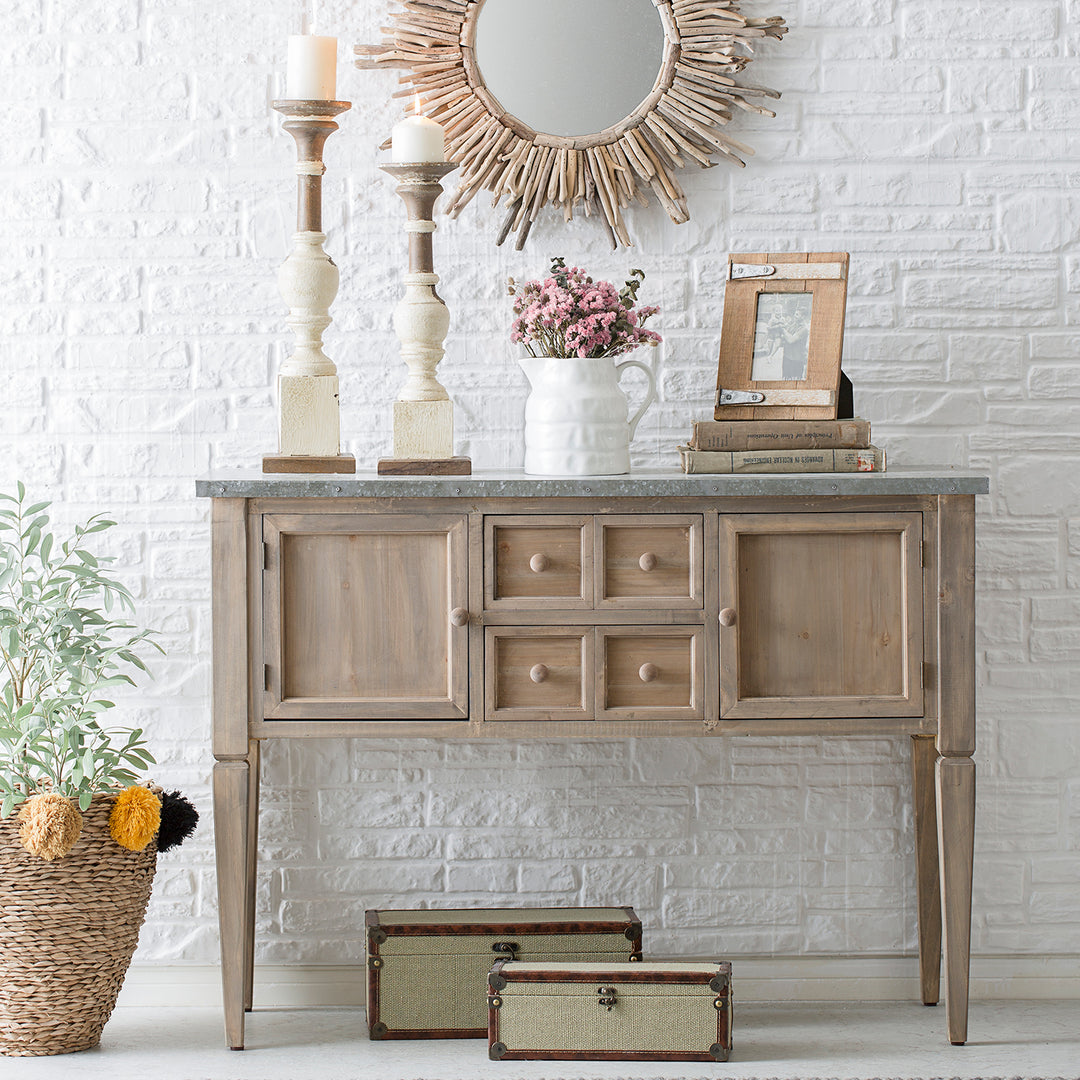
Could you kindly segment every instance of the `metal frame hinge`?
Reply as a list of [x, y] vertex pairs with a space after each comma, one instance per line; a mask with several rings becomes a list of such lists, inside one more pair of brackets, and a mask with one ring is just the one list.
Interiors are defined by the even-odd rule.
[[925, 541], [920, 538], [919, 543], [919, 561], [922, 568], [926, 568], [925, 547]]
[[927, 673], [927, 662], [924, 660], [920, 662], [920, 688], [925, 690], [927, 679], [926, 680]]
[[715, 400], [715, 407], [731, 405], [739, 405], [760, 404], [765, 402], [765, 393], [760, 391], [736, 390], [717, 388]]
[[270, 691], [270, 664], [264, 664], [263, 667], [264, 674], [263, 687], [264, 691]]
[[270, 557], [269, 546], [264, 540], [262, 543], [262, 570], [265, 571], [269, 569], [270, 565]]

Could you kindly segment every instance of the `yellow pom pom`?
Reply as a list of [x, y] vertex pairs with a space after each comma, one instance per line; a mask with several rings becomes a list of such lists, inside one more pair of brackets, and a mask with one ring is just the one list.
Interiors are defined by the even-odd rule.
[[118, 795], [109, 820], [110, 835], [120, 845], [133, 851], [142, 851], [157, 834], [160, 823], [160, 801], [154, 793], [142, 786], [131, 786]]
[[48, 792], [32, 796], [25, 801], [18, 816], [20, 840], [27, 851], [49, 861], [63, 857], [74, 845], [80, 834], [82, 826], [82, 817], [68, 799], [58, 793]]

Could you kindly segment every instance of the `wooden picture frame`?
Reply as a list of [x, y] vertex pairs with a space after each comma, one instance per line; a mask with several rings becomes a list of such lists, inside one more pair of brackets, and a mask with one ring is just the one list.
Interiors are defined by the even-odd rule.
[[808, 253], [731, 253], [728, 261], [714, 415], [717, 420], [779, 419], [836, 419], [838, 408], [849, 260], [848, 252]]

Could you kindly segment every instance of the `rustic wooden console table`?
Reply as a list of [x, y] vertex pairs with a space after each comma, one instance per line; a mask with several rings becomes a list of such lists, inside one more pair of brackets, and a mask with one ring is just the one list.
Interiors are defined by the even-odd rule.
[[197, 494], [212, 499], [214, 803], [227, 1045], [243, 1048], [245, 1009], [251, 1009], [260, 741], [269, 738], [395, 736], [512, 738], [796, 734], [911, 735], [922, 1001], [936, 1003], [944, 947], [947, 1035], [954, 1044], [966, 1041], [975, 794], [974, 495], [988, 491], [986, 477], [942, 471], [843, 475], [685, 476], [679, 472], [553, 480], [506, 473], [459, 478], [215, 477], [198, 483]]

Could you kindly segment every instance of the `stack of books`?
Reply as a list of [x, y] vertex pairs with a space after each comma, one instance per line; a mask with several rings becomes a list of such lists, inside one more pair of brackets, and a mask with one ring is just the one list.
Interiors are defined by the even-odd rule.
[[884, 451], [870, 444], [870, 421], [859, 418], [836, 420], [748, 420], [695, 422], [689, 445], [678, 447], [684, 473], [861, 472], [881, 472], [886, 468]]

